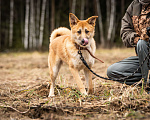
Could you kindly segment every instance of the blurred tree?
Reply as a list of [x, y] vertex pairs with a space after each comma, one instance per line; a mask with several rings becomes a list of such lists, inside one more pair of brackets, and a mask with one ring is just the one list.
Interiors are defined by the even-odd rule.
[[[106, 46], [110, 47], [110, 44], [111, 46], [114, 40], [116, 28], [115, 22], [116, 16], [116, 0], [106, 0], [106, 17], [105, 21], [102, 21], [102, 17], [103, 17], [101, 13], [101, 8], [99, 0], [96, 0], [97, 4], [97, 10], [99, 18], [99, 26], [100, 34], [101, 46], [104, 47], [108, 47]], [[105, 23], [107, 24], [104, 24]]]
[[81, 1], [75, 0], [47, 0], [49, 1], [43, 0], [0, 0], [0, 52], [9, 49], [18, 49], [33, 50], [37, 48], [47, 50], [49, 41], [48, 39], [50, 34], [53, 29], [63, 26], [65, 27], [69, 27], [69, 23], [68, 19], [69, 12], [73, 12], [80, 19], [86, 19], [91, 16], [95, 15], [99, 15], [97, 22], [95, 30], [96, 31], [95, 38], [97, 45], [99, 44], [104, 47], [108, 46], [108, 44], [115, 45], [123, 45], [120, 37], [120, 33], [121, 19], [123, 16], [125, 11], [131, 2], [131, 0], [92, 0], [94, 1], [88, 0], [79, 0]]
[[[62, 9], [64, 0], [60, 0], [60, 2], [58, 6], [58, 9], [56, 15], [55, 15], [57, 19], [56, 20], [56, 27], [57, 29], [60, 25], [60, 23], [61, 17], [60, 17], [62, 10], [61, 12]], [[71, 0], [69, 0], [69, 1], [70, 1]]]
[[40, 10], [41, 6], [40, 8], [41, 1], [39, 0], [37, 0], [36, 5], [36, 26], [35, 24], [36, 30], [35, 29], [36, 35], [36, 48], [38, 46], [39, 42], [39, 38], [40, 28], [39, 30], [40, 26]]
[[[106, 0], [106, 28], [108, 28], [109, 27], [110, 19], [109, 20], [110, 16], [110, 10], [111, 12], [110, 8], [111, 4], [110, 5], [110, 0]], [[107, 32], [106, 34], [108, 34]]]
[[21, 29], [20, 27], [21, 31], [21, 38], [20, 38], [22, 42], [21, 46], [25, 45], [24, 44], [24, 26], [25, 28], [24, 23], [24, 19], [25, 21], [24, 14], [24, 9], [23, 9], [25, 5], [23, 4], [26, 2], [22, 1], [21, 1], [20, 5], [21, 3], [20, 8], [20, 13], [21, 11], [20, 20], [20, 25]]
[[[43, 38], [43, 34], [44, 24], [45, 12], [46, 4], [46, 0], [43, 0], [42, 5], [41, 17], [40, 24], [40, 33], [39, 40], [39, 44], [38, 48], [41, 49], [42, 48]], [[53, 1], [54, 0], [52, 0], [52, 1]]]
[[28, 39], [29, 35], [28, 37], [29, 29], [29, 0], [26, 0], [26, 7], [25, 20], [25, 31], [24, 44], [24, 48], [27, 49], [28, 49]]
[[104, 47], [105, 46], [104, 35], [103, 29], [102, 18], [101, 9], [99, 0], [96, 0], [97, 7], [98, 17], [99, 15], [98, 21], [99, 25], [100, 35], [101, 46]]
[[[110, 44], [113, 43], [114, 37], [115, 32], [112, 31], [115, 31], [115, 22], [116, 8], [116, 1], [115, 0], [111, 0], [111, 9], [108, 10], [111, 10], [109, 20], [109, 25], [106, 26], [108, 26], [107, 31], [108, 31], [107, 34], [107, 45], [108, 43], [110, 48]], [[108, 16], [107, 15], [107, 17], [108, 17]]]
[[1, 48], [1, 0], [0, 1], [0, 50]]
[[125, 10], [125, 1], [123, 0], [121, 0], [121, 14], [123, 17]]
[[84, 8], [85, 4], [85, 0], [81, 0], [81, 15], [80, 19], [83, 20], [84, 18], [84, 10], [85, 6]]
[[51, 0], [51, 32], [54, 30], [55, 26], [55, 0]]
[[30, 26], [29, 39], [29, 49], [31, 50], [36, 48], [36, 44], [35, 31], [35, 13], [34, 0], [30, 0]]
[[74, 15], [76, 11], [75, 7], [76, 9], [76, 0], [73, 0], [72, 5], [72, 12]]
[[13, 37], [13, 25], [14, 11], [14, 0], [10, 0], [10, 20], [9, 33], [9, 47], [12, 47]]

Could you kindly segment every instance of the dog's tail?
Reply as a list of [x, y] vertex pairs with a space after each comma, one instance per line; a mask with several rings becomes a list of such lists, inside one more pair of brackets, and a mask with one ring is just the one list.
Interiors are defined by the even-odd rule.
[[71, 32], [68, 28], [62, 27], [59, 28], [54, 30], [51, 35], [50, 38], [50, 42], [51, 42], [57, 37], [65, 35], [71, 35]]

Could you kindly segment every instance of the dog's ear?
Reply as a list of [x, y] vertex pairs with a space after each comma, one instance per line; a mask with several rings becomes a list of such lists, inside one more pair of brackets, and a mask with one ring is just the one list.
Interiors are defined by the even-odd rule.
[[79, 21], [79, 19], [72, 13], [70, 13], [69, 16], [70, 27], [72, 27], [78, 23]]
[[93, 16], [89, 18], [86, 20], [86, 21], [94, 27], [95, 26], [96, 18], [98, 18], [98, 16]]

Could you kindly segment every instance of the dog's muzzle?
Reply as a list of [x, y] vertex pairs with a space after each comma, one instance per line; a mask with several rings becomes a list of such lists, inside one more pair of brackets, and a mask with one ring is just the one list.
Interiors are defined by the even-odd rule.
[[87, 38], [83, 38], [81, 41], [81, 45], [86, 46], [88, 43], [88, 39]]

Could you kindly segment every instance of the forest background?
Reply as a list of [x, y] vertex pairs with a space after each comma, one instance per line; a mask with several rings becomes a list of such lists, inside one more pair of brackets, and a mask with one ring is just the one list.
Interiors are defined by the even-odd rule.
[[50, 34], [54, 29], [62, 26], [69, 28], [69, 13], [71, 12], [75, 14], [79, 19], [86, 19], [91, 16], [97, 15], [99, 16], [97, 20], [95, 31], [95, 39], [98, 47], [108, 47], [110, 48], [114, 46], [119, 47], [124, 47], [120, 37], [120, 33], [121, 19], [124, 15], [127, 8], [132, 1], [133, 0], [0, 0], [0, 52], [8, 51], [37, 50], [42, 50], [47, 51], [49, 46], [49, 38]]

